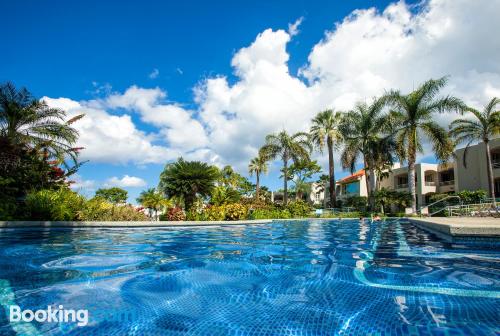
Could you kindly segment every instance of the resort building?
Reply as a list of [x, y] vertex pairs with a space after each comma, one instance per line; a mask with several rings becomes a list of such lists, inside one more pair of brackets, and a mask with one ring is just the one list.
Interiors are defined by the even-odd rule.
[[[418, 206], [430, 204], [430, 195], [437, 193], [452, 193], [467, 190], [488, 190], [487, 162], [484, 142], [468, 147], [465, 167], [463, 160], [465, 148], [455, 150], [455, 161], [446, 164], [420, 163], [415, 165], [416, 175], [416, 190]], [[353, 174], [336, 181], [336, 195], [338, 200], [344, 200], [350, 197], [359, 196], [368, 196], [366, 185], [367, 174], [361, 169]], [[409, 192], [408, 183], [408, 166], [402, 167], [397, 163], [379, 180], [379, 187], [400, 192]], [[500, 198], [500, 137], [490, 141], [490, 149], [493, 166], [493, 173], [495, 180], [495, 196]], [[312, 185], [311, 201], [315, 204], [328, 204], [328, 192], [314, 192], [316, 184]]]
[[[462, 148], [455, 151], [456, 159], [454, 167], [454, 173], [458, 178], [455, 182], [455, 186], [458, 191], [465, 190], [475, 190], [479, 189], [488, 190], [487, 160], [486, 155], [485, 144], [481, 142], [468, 148], [467, 152], [465, 166], [464, 163], [464, 155], [465, 149]], [[493, 169], [493, 173], [495, 190], [495, 197], [500, 197], [500, 138], [497, 138], [490, 141], [489, 145]]]

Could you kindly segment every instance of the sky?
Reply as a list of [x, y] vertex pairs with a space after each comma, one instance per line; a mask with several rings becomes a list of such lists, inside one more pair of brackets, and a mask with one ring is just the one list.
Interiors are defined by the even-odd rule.
[[[64, 109], [71, 116], [85, 112], [85, 117], [74, 125], [80, 132], [79, 145], [85, 147], [80, 158], [87, 161], [78, 172], [73, 188], [90, 197], [98, 187], [123, 186], [129, 193], [129, 201], [134, 202], [141, 190], [157, 186], [159, 175], [165, 164], [181, 156], [190, 160], [201, 160], [220, 166], [229, 164], [246, 176], [248, 161], [256, 155], [267, 134], [285, 129], [290, 132], [309, 130], [311, 118], [318, 112], [328, 108], [346, 112], [358, 101], [368, 101], [392, 88], [408, 92], [427, 79], [449, 76], [449, 82], [443, 93], [460, 97], [469, 105], [480, 108], [494, 96], [500, 96], [500, 39], [494, 37], [500, 29], [500, 0], [474, 0], [384, 1], [366, 0], [290, 1], [26, 1], [1, 1], [3, 41], [0, 51], [0, 82], [10, 81], [19, 87], [25, 87], [52, 106]], [[273, 190], [280, 189], [279, 162], [275, 162], [262, 182]], [[443, 113], [435, 118], [445, 126], [458, 115]], [[427, 149], [419, 158], [427, 163], [436, 161]], [[315, 152], [314, 156], [326, 170], [326, 156]], [[349, 174], [341, 168], [337, 158], [336, 171], [339, 178]]]

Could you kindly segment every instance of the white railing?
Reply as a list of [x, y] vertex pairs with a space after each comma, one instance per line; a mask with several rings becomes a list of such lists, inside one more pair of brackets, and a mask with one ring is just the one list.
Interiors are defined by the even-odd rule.
[[435, 207], [438, 204], [442, 202], [446, 202], [450, 200], [453, 199], [457, 199], [460, 205], [462, 203], [461, 198], [458, 196], [454, 195], [450, 195], [428, 205], [421, 207], [417, 212], [421, 215], [432, 216], [443, 211], [447, 210], [449, 206], [447, 203], [444, 203], [445, 205], [439, 208], [431, 213], [429, 210], [431, 207]]
[[436, 182], [432, 181], [425, 181], [425, 186], [436, 186]]
[[447, 181], [442, 181], [440, 182], [440, 186], [443, 186], [454, 185], [454, 180], [449, 180]]
[[447, 208], [448, 215], [451, 217], [465, 216], [480, 217], [489, 217], [491, 216], [496, 217], [500, 217], [500, 208], [490, 201], [489, 203], [465, 204], [461, 205], [449, 206]]

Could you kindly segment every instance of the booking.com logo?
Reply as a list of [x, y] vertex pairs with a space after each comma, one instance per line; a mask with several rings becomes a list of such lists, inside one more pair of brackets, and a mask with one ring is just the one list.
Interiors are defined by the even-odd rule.
[[34, 311], [29, 309], [23, 310], [17, 305], [11, 305], [9, 311], [10, 312], [9, 317], [10, 322], [31, 322], [34, 320], [41, 323], [47, 322], [48, 323], [76, 323], [80, 327], [87, 326], [89, 318], [88, 310], [82, 309], [78, 310], [70, 309], [64, 309], [64, 305], [60, 305], [56, 308], [48, 306], [46, 310], [42, 309]]

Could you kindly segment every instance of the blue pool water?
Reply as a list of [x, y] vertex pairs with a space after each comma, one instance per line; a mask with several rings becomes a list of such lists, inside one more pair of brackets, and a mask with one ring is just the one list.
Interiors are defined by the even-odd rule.
[[[263, 225], [177, 228], [53, 229], [0, 229], [0, 304], [0, 335], [188, 335], [498, 335], [500, 331], [500, 250], [498, 245], [480, 246], [451, 245], [403, 221], [372, 222], [355, 220], [312, 220], [270, 223]], [[88, 309], [90, 322], [84, 328], [71, 323], [8, 322], [8, 306], [13, 304], [33, 310], [62, 305], [67, 309]]]

